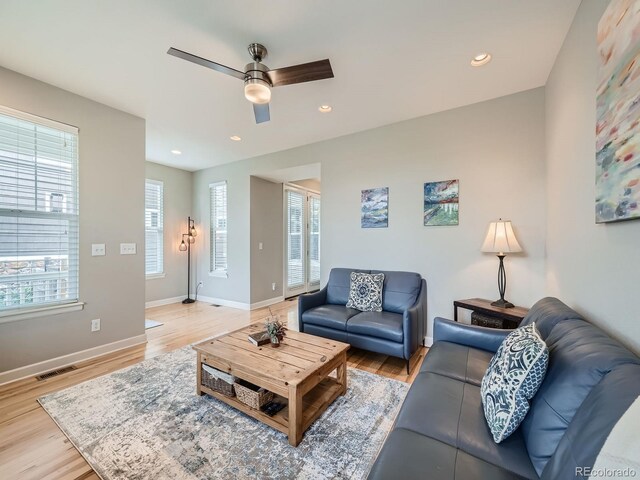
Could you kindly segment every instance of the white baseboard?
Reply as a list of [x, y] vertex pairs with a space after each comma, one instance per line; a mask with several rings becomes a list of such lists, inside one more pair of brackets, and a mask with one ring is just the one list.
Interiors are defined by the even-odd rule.
[[155, 307], [162, 306], [170, 304], [179, 303], [184, 299], [186, 298], [186, 294], [181, 296], [151, 301], [145, 303], [145, 309]]
[[251, 310], [251, 305], [247, 303], [240, 302], [218, 298], [212, 297], [203, 296], [199, 295], [198, 297], [198, 301], [234, 308], [244, 310]]
[[431, 347], [433, 344], [433, 339], [434, 338], [426, 336], [424, 340], [425, 343], [423, 344], [427, 347]]
[[280, 296], [276, 297], [273, 297], [273, 298], [251, 304], [250, 307], [251, 310], [267, 307], [274, 304], [284, 301], [284, 296]]
[[103, 355], [134, 346], [146, 343], [147, 339], [146, 334], [142, 334], [137, 336], [131, 337], [103, 345], [95, 347], [25, 366], [4, 372], [0, 372], [0, 385], [12, 382], [44, 373], [98, 357]]

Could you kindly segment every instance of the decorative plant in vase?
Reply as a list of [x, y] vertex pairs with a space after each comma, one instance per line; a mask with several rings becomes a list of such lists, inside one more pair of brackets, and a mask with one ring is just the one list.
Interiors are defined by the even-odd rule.
[[278, 318], [274, 316], [270, 316], [265, 322], [266, 330], [269, 335], [271, 342], [272, 347], [279, 347], [280, 343], [285, 335], [285, 329], [284, 325], [280, 322]]

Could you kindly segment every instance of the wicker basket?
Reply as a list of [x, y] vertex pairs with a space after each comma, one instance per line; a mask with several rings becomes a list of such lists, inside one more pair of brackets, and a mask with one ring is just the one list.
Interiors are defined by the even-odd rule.
[[202, 385], [226, 396], [230, 397], [234, 397], [234, 383], [229, 383], [222, 379], [215, 377], [208, 372], [202, 367], [201, 377], [201, 381]]
[[259, 409], [264, 405], [272, 400], [274, 395], [272, 392], [242, 380], [236, 380], [234, 387], [236, 395], [238, 400], [252, 408]]

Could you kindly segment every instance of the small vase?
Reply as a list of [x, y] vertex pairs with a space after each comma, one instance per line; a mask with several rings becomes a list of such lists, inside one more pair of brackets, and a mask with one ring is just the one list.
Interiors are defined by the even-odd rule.
[[277, 337], [272, 337], [271, 340], [271, 346], [274, 348], [278, 348], [280, 345], [280, 339]]

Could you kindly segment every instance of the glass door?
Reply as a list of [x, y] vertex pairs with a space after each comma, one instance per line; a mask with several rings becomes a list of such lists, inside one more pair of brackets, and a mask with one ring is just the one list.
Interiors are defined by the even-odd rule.
[[318, 289], [320, 284], [320, 195], [291, 187], [285, 186], [285, 297], [290, 297]]

